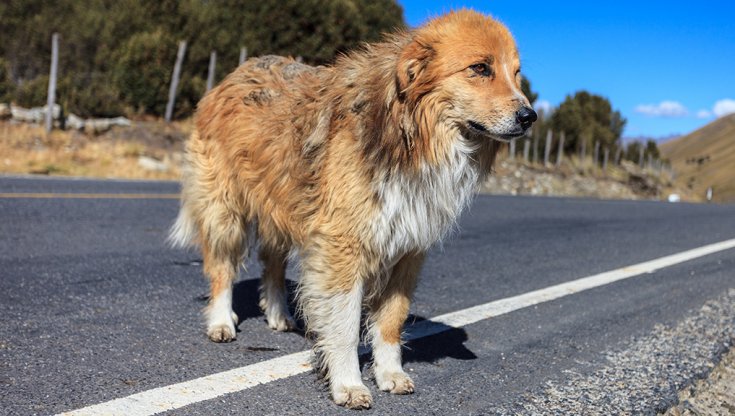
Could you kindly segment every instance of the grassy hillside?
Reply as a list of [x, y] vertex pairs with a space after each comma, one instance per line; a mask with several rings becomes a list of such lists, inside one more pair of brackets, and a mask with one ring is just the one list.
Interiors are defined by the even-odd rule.
[[713, 187], [713, 200], [720, 202], [735, 202], [735, 113], [718, 119], [707, 125], [687, 135], [660, 145], [662, 156], [670, 160], [677, 176], [676, 182], [697, 194], [704, 196], [708, 187]]

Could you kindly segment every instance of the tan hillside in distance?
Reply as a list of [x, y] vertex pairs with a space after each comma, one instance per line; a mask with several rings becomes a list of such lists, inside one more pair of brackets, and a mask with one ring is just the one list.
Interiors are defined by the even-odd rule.
[[713, 200], [719, 202], [735, 202], [735, 114], [731, 114], [714, 121], [691, 133], [660, 145], [661, 154], [664, 159], [669, 159], [676, 174], [676, 182], [682, 186], [691, 189], [695, 194], [704, 196], [708, 187], [713, 187]]

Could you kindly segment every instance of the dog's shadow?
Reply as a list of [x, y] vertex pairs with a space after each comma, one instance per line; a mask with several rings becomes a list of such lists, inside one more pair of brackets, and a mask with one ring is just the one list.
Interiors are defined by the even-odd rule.
[[[462, 328], [449, 327], [440, 323], [432, 322], [426, 318], [412, 314], [407, 321], [406, 331], [409, 335], [419, 327], [430, 327], [435, 334], [411, 339], [405, 343], [403, 350], [403, 363], [416, 362], [434, 363], [443, 358], [450, 358], [462, 360], [477, 359], [476, 355], [464, 345], [468, 338], [467, 332]], [[265, 318], [259, 306], [259, 279], [248, 279], [237, 282], [233, 289], [233, 309], [241, 321], [253, 318]], [[295, 301], [294, 296], [297, 286], [297, 282], [287, 279], [286, 283], [288, 291], [289, 308], [293, 315], [295, 312]], [[300, 328], [304, 328], [304, 323], [300, 319], [296, 322]], [[294, 332], [304, 336], [304, 330], [300, 329]], [[361, 361], [367, 360], [370, 356], [363, 356]]]

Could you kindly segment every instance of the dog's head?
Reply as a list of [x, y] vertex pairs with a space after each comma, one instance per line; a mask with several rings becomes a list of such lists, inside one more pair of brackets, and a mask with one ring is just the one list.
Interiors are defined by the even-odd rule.
[[411, 41], [403, 48], [397, 67], [398, 86], [406, 101], [417, 105], [422, 100], [431, 100], [441, 112], [437, 118], [456, 126], [460, 131], [474, 135], [506, 141], [522, 136], [537, 118], [528, 100], [521, 91], [520, 61], [514, 39], [506, 27], [494, 19], [470, 10], [460, 10], [434, 20], [414, 32]]

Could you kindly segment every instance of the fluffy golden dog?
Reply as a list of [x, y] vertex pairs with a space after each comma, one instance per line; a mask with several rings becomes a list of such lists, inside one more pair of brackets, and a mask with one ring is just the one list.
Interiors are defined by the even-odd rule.
[[467, 9], [442, 16], [415, 30], [399, 34], [338, 59], [332, 67], [311, 67], [283, 57], [267, 56], [245, 62], [203, 98], [198, 107], [195, 130], [187, 144], [187, 168], [183, 179], [181, 210], [171, 236], [178, 244], [198, 243], [203, 253], [204, 271], [211, 283], [211, 298], [206, 311], [208, 336], [217, 343], [235, 339], [237, 318], [232, 309], [232, 286], [248, 248], [257, 238], [264, 267], [260, 303], [270, 328], [281, 331], [294, 328], [294, 321], [287, 308], [284, 275], [289, 252], [299, 252], [302, 261], [297, 303], [309, 333], [314, 335], [318, 367], [326, 377], [335, 403], [352, 408], [370, 408], [372, 395], [361, 379], [357, 350], [360, 338], [361, 312], [365, 309], [367, 333], [372, 347], [374, 376], [379, 389], [397, 394], [413, 393], [414, 384], [401, 365], [401, 333], [425, 252], [450, 229], [493, 164], [500, 143], [523, 135], [537, 117], [520, 89], [520, 61], [514, 41], [506, 27], [491, 18]]

